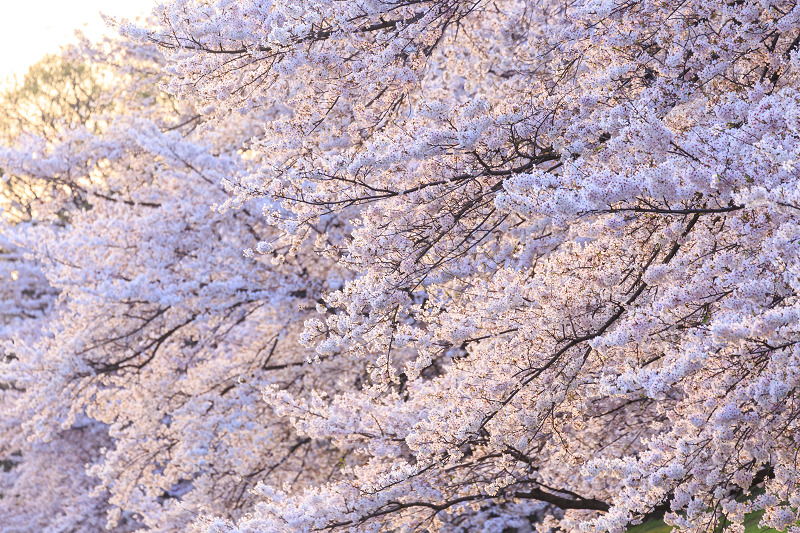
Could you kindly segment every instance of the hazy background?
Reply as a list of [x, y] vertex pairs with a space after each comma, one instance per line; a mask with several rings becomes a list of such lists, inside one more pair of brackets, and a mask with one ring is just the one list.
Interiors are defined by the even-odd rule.
[[23, 75], [28, 67], [46, 54], [57, 52], [60, 45], [74, 41], [74, 30], [81, 29], [90, 39], [113, 33], [102, 21], [99, 13], [133, 19], [149, 13], [158, 2], [154, 0], [0, 0], [2, 11], [0, 18], [0, 81], [7, 79], [11, 74]]

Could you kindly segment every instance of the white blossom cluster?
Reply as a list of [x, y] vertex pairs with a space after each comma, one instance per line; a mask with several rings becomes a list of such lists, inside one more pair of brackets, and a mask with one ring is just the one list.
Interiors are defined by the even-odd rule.
[[[118, 530], [248, 533], [329, 531], [552, 532], [617, 533], [656, 516], [689, 533], [721, 528], [741, 533], [746, 514], [763, 510], [762, 526], [800, 533], [800, 164], [800, 4], [790, 0], [575, 0], [410, 0], [171, 0], [160, 5], [146, 26], [115, 22], [129, 41], [83, 46], [62, 59], [112, 71], [115, 80], [88, 115], [42, 128], [27, 125], [0, 150], [0, 166], [28, 210], [2, 228], [2, 267], [19, 264], [10, 290], [21, 303], [2, 314], [7, 357], [0, 374], [4, 407], [0, 453], [10, 465], [0, 484], [18, 532], [36, 522], [59, 531], [54, 517], [95, 524], [103, 513]], [[26, 496], [59, 449], [64, 451], [49, 496]]]

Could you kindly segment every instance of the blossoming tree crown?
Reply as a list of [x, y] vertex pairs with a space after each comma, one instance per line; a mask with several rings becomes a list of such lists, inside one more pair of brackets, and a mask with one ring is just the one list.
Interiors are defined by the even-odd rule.
[[[574, 531], [620, 533], [632, 524], [658, 517], [688, 533], [723, 527], [741, 533], [745, 514], [764, 509], [763, 526], [800, 532], [800, 228], [800, 5], [790, 0], [494, 0], [171, 0], [156, 8], [148, 24], [113, 21], [126, 39], [65, 50], [54, 84], [70, 80], [67, 111], [57, 120], [6, 118], [0, 161], [6, 217], [2, 232], [2, 381], [0, 516], [12, 517], [7, 530], [95, 531], [104, 524], [121, 531], [245, 533], [328, 531]], [[42, 101], [28, 90], [14, 95], [31, 107]]]

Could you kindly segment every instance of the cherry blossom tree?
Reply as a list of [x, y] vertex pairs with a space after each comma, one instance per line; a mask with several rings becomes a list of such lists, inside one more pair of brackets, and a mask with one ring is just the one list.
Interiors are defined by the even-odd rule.
[[[41, 120], [23, 125], [0, 152], [0, 164], [7, 179], [2, 263], [4, 308], [3, 339], [1, 452], [5, 471], [0, 484], [4, 531], [95, 531], [99, 529], [179, 531], [196, 519], [198, 508], [234, 518], [253, 505], [249, 491], [259, 481], [309, 483], [337, 477], [341, 456], [328, 444], [299, 436], [288, 421], [275, 417], [261, 397], [262, 388], [276, 383], [288, 391], [321, 388], [335, 391], [342, 363], [307, 364], [311, 354], [296, 341], [306, 314], [315, 313], [315, 301], [341, 269], [334, 264], [293, 260], [274, 267], [268, 257], [242, 254], [243, 245], [254, 245], [272, 232], [253, 205], [243, 204], [227, 215], [211, 208], [226, 199], [221, 183], [251, 171], [259, 163], [246, 145], [264, 118], [225, 120], [201, 135], [205, 120], [192, 103], [179, 102], [157, 90], [164, 64], [154, 46], [107, 42], [65, 51], [56, 71], [91, 70], [98, 89], [87, 115], [67, 115], [39, 130]], [[316, 468], [307, 468], [307, 457], [314, 456]], [[349, 372], [364, 373], [357, 362]]]
[[766, 508], [764, 523], [781, 530], [797, 521], [797, 363], [794, 279], [796, 212], [798, 15], [796, 2], [619, 1], [553, 2], [389, 1], [309, 2], [172, 2], [157, 11], [161, 29], [121, 28], [134, 38], [158, 43], [169, 57], [174, 95], [207, 103], [211, 117], [278, 107], [283, 110], [265, 123], [267, 133], [254, 146], [266, 165], [233, 184], [238, 200], [267, 199], [267, 221], [284, 233], [265, 250], [289, 246], [291, 258], [313, 235], [317, 251], [356, 273], [341, 289], [325, 294], [320, 318], [307, 321], [303, 340], [322, 357], [355, 357], [368, 361], [371, 381], [363, 390], [306, 397], [271, 386], [264, 397], [302, 433], [356, 451], [363, 457], [342, 481], [301, 490], [260, 484], [263, 503], [238, 523], [214, 522], [216, 530], [499, 530], [547, 514], [540, 527], [613, 531], [666, 510], [668, 521], [688, 531], [709, 528], [723, 516], [738, 530], [745, 512]]
[[[53, 183], [52, 192], [28, 200], [34, 223], [8, 225], [9, 240], [39, 263], [57, 297], [30, 333], [11, 341], [2, 380], [9, 428], [21, 426], [30, 443], [7, 447], [11, 489], [25, 497], [47, 456], [62, 447], [89, 464], [79, 486], [96, 485], [91, 499], [57, 508], [67, 517], [109, 513], [111, 527], [220, 532], [328, 531], [573, 531], [621, 533], [629, 525], [660, 516], [683, 531], [743, 530], [744, 514], [764, 509], [763, 525], [797, 533], [800, 504], [800, 314], [799, 290], [800, 5], [790, 0], [543, 0], [353, 0], [172, 0], [156, 8], [152, 25], [113, 21], [130, 42], [81, 47], [74, 57], [113, 73], [105, 104], [92, 109], [92, 120], [45, 132], [28, 131], [0, 153], [0, 167], [23, 183]], [[19, 510], [20, 524], [39, 518]], [[74, 431], [93, 435], [76, 445]]]

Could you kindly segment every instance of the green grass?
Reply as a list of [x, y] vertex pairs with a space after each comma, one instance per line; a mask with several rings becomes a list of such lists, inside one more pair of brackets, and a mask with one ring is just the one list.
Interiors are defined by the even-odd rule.
[[[652, 520], [642, 524], [628, 528], [627, 533], [669, 533], [673, 528], [667, 525], [661, 520]], [[745, 528], [745, 533], [775, 532], [775, 529], [759, 527], [758, 524], [764, 513], [763, 509], [746, 515], [744, 524]]]
[[627, 533], [669, 533], [672, 529], [672, 527], [667, 525], [661, 520], [653, 520], [628, 528]]

